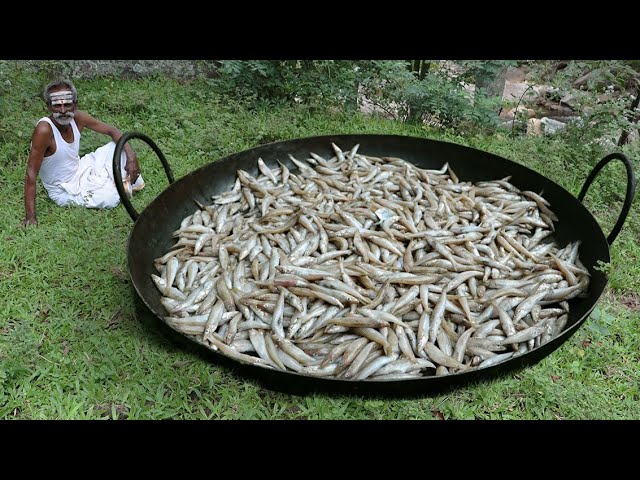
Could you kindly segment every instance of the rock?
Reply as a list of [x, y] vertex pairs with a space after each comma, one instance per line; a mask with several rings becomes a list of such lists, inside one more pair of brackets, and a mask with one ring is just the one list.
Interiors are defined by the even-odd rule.
[[540, 119], [532, 118], [528, 120], [527, 125], [527, 133], [528, 135], [537, 136], [542, 136], [542, 122]]
[[566, 124], [552, 119], [547, 117], [543, 117], [540, 121], [544, 129], [544, 134], [554, 134], [566, 128]]
[[565, 116], [559, 115], [557, 116], [552, 116], [546, 117], [551, 119], [565, 124], [574, 123], [578, 124], [579, 126], [583, 125], [583, 118], [577, 115]]
[[558, 91], [558, 88], [547, 85], [535, 85], [534, 84], [533, 89], [540, 97], [545, 97], [550, 96], [554, 93]]
[[505, 88], [506, 82], [505, 77], [507, 70], [507, 66], [500, 66], [495, 72], [483, 71], [479, 71], [475, 76], [475, 81], [477, 89], [482, 91], [490, 98], [501, 98]]
[[586, 84], [590, 77], [592, 76], [593, 72], [588, 72], [588, 73], [580, 77], [573, 82], [573, 86], [575, 87], [579, 87]]
[[497, 125], [499, 129], [511, 131], [513, 129], [517, 130], [525, 127], [525, 123], [524, 122], [520, 120], [516, 120], [514, 124], [514, 120], [507, 120]]
[[[507, 81], [503, 90], [502, 99], [504, 101], [517, 103], [520, 99], [529, 86], [529, 84], [525, 82], [509, 82]], [[529, 92], [533, 94], [530, 88]]]
[[502, 108], [498, 117], [509, 120], [514, 118], [514, 108]]
[[508, 67], [506, 74], [506, 81], [509, 82], [516, 83], [521, 82], [525, 82], [526, 73], [520, 68], [516, 67]]
[[563, 69], [567, 68], [568, 64], [569, 63], [565, 61], [561, 61], [556, 65], [555, 70], [556, 72]]
[[470, 84], [463, 82], [461, 82], [463, 89], [469, 93], [472, 99], [474, 97], [476, 89], [476, 85], [474, 84]]
[[[536, 116], [536, 112], [532, 109], [526, 107], [522, 105], [520, 105], [517, 110], [517, 118], [532, 118]], [[515, 108], [503, 108], [500, 113], [500, 118], [509, 119], [514, 119], [514, 114]]]
[[532, 104], [532, 106], [536, 111], [539, 118], [546, 117], [569, 116], [574, 115], [574, 111], [569, 107], [558, 102], [552, 101], [543, 97], [536, 97]]
[[561, 104], [564, 104], [570, 107], [571, 109], [575, 111], [577, 107], [577, 100], [575, 96], [571, 94], [565, 94], [560, 101]]

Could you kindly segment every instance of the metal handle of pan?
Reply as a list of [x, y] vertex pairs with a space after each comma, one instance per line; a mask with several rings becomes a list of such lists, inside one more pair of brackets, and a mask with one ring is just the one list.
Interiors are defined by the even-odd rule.
[[581, 203], [591, 184], [602, 168], [612, 160], [619, 159], [625, 165], [627, 174], [627, 185], [625, 198], [623, 207], [616, 224], [607, 238], [608, 244], [611, 245], [618, 235], [628, 215], [635, 192], [636, 184], [632, 165], [628, 158], [623, 153], [612, 153], [603, 158], [592, 170], [585, 181], [577, 198]]
[[121, 201], [132, 219], [135, 223], [140, 214], [134, 208], [126, 194], [122, 180], [120, 161], [123, 148], [127, 141], [134, 138], [141, 139], [151, 147], [161, 161], [170, 184], [174, 182], [174, 177], [170, 167], [164, 155], [158, 146], [147, 135], [137, 132], [126, 132], [118, 141], [114, 152], [113, 163], [113, 170], [115, 182]]

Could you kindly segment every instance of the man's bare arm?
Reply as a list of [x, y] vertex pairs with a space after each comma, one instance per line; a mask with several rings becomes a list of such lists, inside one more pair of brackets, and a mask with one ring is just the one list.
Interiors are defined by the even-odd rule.
[[[112, 125], [103, 122], [96, 119], [87, 113], [78, 110], [75, 115], [76, 124], [80, 130], [85, 127], [93, 131], [104, 134], [109, 135], [115, 143], [123, 136], [119, 129]], [[132, 184], [135, 182], [139, 174], [139, 166], [137, 161], [137, 157], [135, 153], [128, 143], [123, 147], [127, 157], [125, 169], [129, 175]]]
[[23, 221], [23, 225], [32, 224], [37, 225], [36, 210], [36, 180], [41, 167], [46, 150], [51, 138], [51, 128], [46, 122], [41, 122], [36, 127], [32, 135], [31, 144], [24, 183], [25, 217]]

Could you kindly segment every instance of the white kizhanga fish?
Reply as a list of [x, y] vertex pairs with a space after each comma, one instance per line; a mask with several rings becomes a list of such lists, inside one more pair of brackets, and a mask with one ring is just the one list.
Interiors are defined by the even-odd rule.
[[167, 324], [198, 342], [241, 362], [300, 374], [358, 381], [389, 381], [449, 374], [492, 366], [537, 348], [562, 333], [569, 321], [569, 300], [583, 294], [589, 286], [589, 273], [578, 257], [579, 239], [563, 247], [552, 241], [556, 217], [548, 201], [535, 192], [519, 190], [506, 178], [472, 183], [458, 177], [448, 163], [437, 169], [423, 169], [396, 157], [375, 157], [359, 153], [359, 144], [345, 150], [332, 143], [333, 157], [325, 158], [311, 151], [305, 161], [293, 156], [268, 163], [256, 158], [258, 177], [239, 169], [233, 188], [212, 197], [210, 205], [200, 203], [172, 235], [178, 239], [172, 249], [154, 262], [159, 275], [151, 275], [165, 308]]

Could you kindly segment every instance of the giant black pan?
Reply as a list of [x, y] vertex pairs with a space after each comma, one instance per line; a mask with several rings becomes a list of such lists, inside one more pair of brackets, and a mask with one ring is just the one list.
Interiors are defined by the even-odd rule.
[[[211, 196], [232, 188], [238, 168], [258, 176], [257, 161], [259, 156], [270, 166], [277, 166], [277, 159], [294, 171], [298, 168], [288, 159], [288, 153], [299, 159], [308, 157], [309, 151], [329, 158], [334, 155], [331, 141], [346, 151], [360, 143], [359, 153], [380, 157], [389, 156], [400, 157], [423, 168], [439, 168], [447, 161], [462, 181], [476, 181], [502, 178], [510, 175], [512, 183], [520, 189], [543, 193], [559, 219], [556, 225], [555, 239], [562, 245], [581, 239], [580, 258], [590, 271], [591, 281], [587, 297], [571, 300], [568, 326], [562, 334], [547, 343], [524, 354], [494, 366], [445, 376], [396, 381], [353, 381], [305, 376], [300, 374], [278, 371], [231, 361], [241, 374], [258, 380], [271, 389], [293, 393], [305, 393], [315, 391], [399, 396], [432, 393], [480, 380], [490, 378], [533, 364], [551, 353], [576, 332], [596, 305], [607, 283], [606, 275], [595, 268], [599, 261], [610, 262], [609, 248], [624, 223], [634, 195], [635, 183], [631, 164], [623, 154], [615, 153], [607, 156], [596, 166], [588, 177], [577, 199], [556, 183], [528, 168], [499, 156], [475, 149], [450, 143], [420, 138], [391, 135], [340, 135], [312, 137], [272, 143], [234, 154], [200, 168], [174, 182], [169, 166], [157, 145], [143, 133], [129, 132], [119, 140], [114, 155], [114, 169], [117, 187], [124, 205], [135, 222], [128, 241], [127, 250], [128, 269], [133, 285], [143, 302], [160, 320], [166, 315], [159, 292], [152, 281], [151, 274], [155, 273], [154, 260], [167, 252], [176, 240], [170, 234], [178, 228], [183, 218], [193, 213], [196, 207], [194, 200], [207, 204], [211, 204]], [[162, 161], [171, 184], [138, 215], [124, 193], [120, 171], [116, 166], [126, 141], [137, 137], [150, 145]], [[614, 158], [623, 161], [627, 170], [627, 185], [625, 202], [617, 223], [607, 239], [594, 218], [581, 202], [589, 186], [602, 167]], [[221, 355], [199, 344], [220, 361]]]

